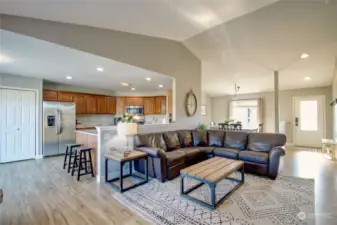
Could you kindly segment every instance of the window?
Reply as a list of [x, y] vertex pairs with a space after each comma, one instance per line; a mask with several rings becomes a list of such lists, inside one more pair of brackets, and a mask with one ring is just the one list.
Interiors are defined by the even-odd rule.
[[300, 104], [300, 116], [299, 120], [300, 124], [300, 129], [303, 131], [317, 131], [318, 129], [318, 104], [317, 100], [312, 100], [308, 101], [301, 101]]
[[257, 100], [246, 100], [232, 101], [230, 107], [230, 119], [232, 119], [236, 121], [240, 121], [242, 124], [243, 129], [254, 129], [258, 128], [259, 122], [259, 112], [258, 114], [259, 106], [259, 100], [255, 99]]

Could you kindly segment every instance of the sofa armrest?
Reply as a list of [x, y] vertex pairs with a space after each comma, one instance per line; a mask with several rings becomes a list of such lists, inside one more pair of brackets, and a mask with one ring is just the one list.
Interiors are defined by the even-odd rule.
[[275, 147], [270, 150], [269, 155], [269, 169], [268, 174], [270, 178], [274, 179], [277, 177], [279, 168], [280, 157], [285, 155], [285, 147], [283, 146], [278, 146], [280, 147]]
[[164, 150], [158, 148], [142, 147], [138, 147], [134, 149], [136, 150], [148, 153], [150, 157], [160, 158], [165, 157], [165, 153]]

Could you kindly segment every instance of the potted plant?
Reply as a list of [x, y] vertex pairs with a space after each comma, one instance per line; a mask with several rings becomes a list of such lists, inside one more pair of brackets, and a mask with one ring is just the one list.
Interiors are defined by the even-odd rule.
[[199, 123], [197, 126], [197, 130], [204, 131], [208, 130], [207, 129], [207, 126], [203, 123]]

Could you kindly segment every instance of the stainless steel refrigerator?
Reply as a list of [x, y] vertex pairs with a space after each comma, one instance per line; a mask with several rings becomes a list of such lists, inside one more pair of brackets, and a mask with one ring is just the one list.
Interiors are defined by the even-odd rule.
[[59, 155], [65, 153], [65, 144], [70, 143], [75, 143], [76, 116], [76, 112], [75, 103], [70, 103], [54, 102], [45, 101], [43, 104], [43, 156]]

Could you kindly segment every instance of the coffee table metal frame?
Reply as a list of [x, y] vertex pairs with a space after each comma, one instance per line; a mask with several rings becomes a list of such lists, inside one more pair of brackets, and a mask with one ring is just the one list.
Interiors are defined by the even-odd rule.
[[[235, 182], [238, 183], [234, 188], [219, 200], [216, 203], [216, 199], [215, 192], [216, 186], [219, 181], [215, 183], [211, 182], [206, 179], [201, 179], [197, 177], [187, 174], [181, 174], [180, 177], [180, 192], [181, 196], [198, 203], [211, 209], [214, 209], [226, 199], [236, 190], [244, 183], [244, 166], [243, 164], [241, 168], [237, 170], [241, 173], [241, 180], [229, 177], [225, 177], [224, 179], [230, 180]], [[190, 196], [188, 194], [198, 188], [204, 184], [208, 185], [211, 191], [211, 204], [208, 203]], [[190, 178], [202, 182], [186, 190], [184, 190], [184, 178]]]

